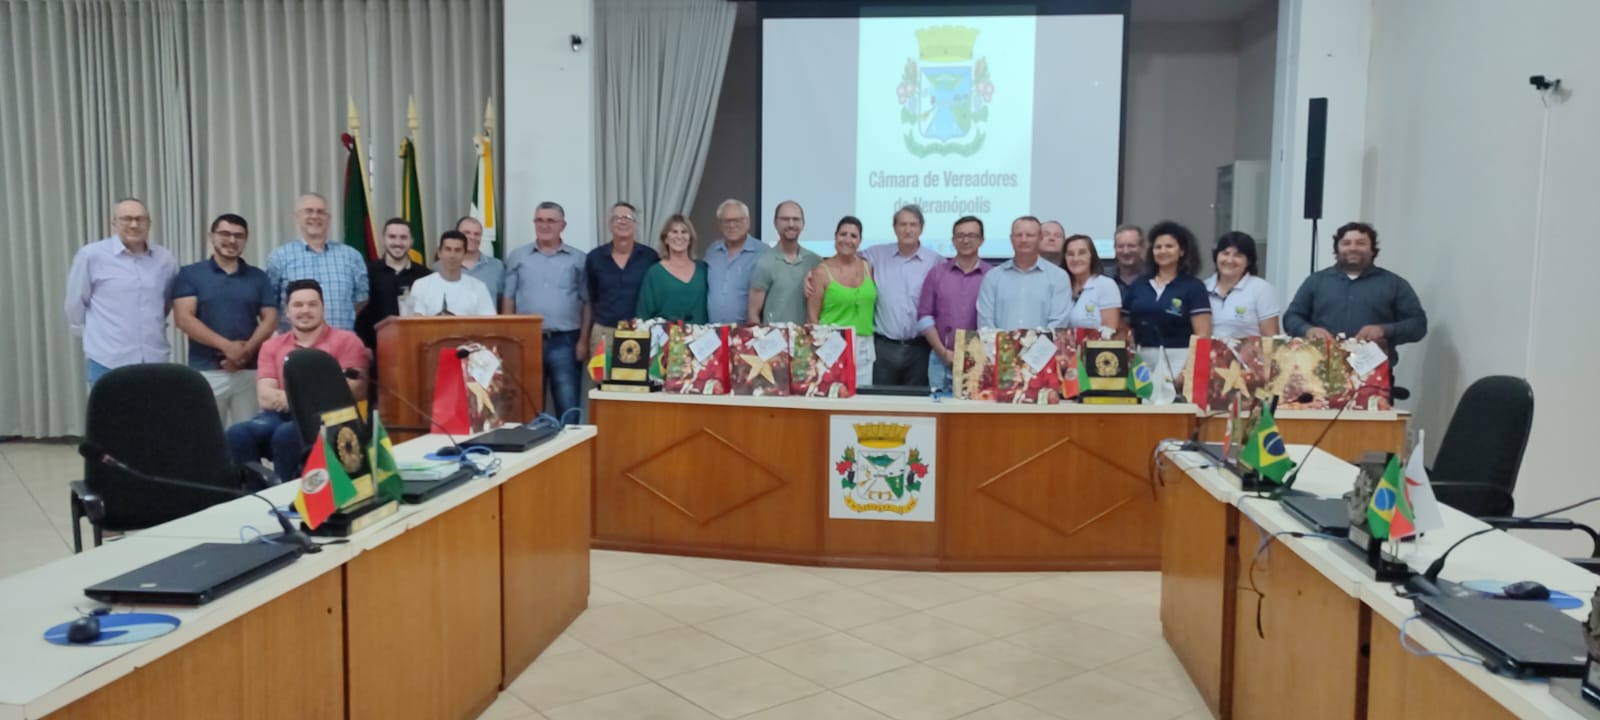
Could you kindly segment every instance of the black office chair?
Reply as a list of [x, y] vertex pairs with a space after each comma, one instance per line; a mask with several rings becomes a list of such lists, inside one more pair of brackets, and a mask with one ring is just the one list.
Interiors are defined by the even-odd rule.
[[1488, 376], [1473, 382], [1462, 395], [1439, 446], [1429, 477], [1439, 501], [1476, 517], [1502, 517], [1514, 515], [1515, 506], [1513, 495], [1533, 422], [1534, 398], [1531, 387], [1525, 379], [1508, 376]]
[[302, 440], [308, 447], [313, 443], [322, 425], [322, 415], [330, 411], [356, 407], [356, 401], [350, 389], [342, 367], [337, 360], [326, 352], [310, 348], [293, 351], [287, 356], [283, 370], [283, 382], [290, 413], [300, 432]]
[[102, 544], [104, 531], [124, 532], [157, 525], [231, 499], [241, 488], [264, 485], [259, 467], [238, 467], [231, 462], [211, 387], [198, 371], [176, 364], [142, 364], [113, 369], [94, 384], [89, 395], [85, 440], [130, 467], [147, 474], [221, 488], [229, 492], [213, 492], [148, 482], [96, 461], [85, 461], [84, 479], [70, 482], [74, 552], [82, 552], [81, 519], [90, 520], [95, 546]]

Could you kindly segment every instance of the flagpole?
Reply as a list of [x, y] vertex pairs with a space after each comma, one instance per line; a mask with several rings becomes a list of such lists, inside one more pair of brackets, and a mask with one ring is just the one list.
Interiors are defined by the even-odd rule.
[[[420, 159], [416, 143], [420, 127], [420, 121], [413, 94], [408, 99], [407, 121], [408, 135], [401, 145], [402, 168], [400, 208], [408, 223], [413, 222], [410, 217], [413, 200], [411, 182], [412, 172], [417, 176], [417, 192], [420, 193]], [[413, 262], [425, 263], [427, 239], [424, 225], [425, 221], [423, 210], [419, 202], [415, 222], [416, 233], [419, 237], [413, 238], [414, 243], [421, 242], [423, 249], [421, 258], [417, 256], [417, 250], [413, 247]], [[409, 173], [404, 162], [409, 151]]]
[[366, 159], [362, 150], [363, 146], [360, 131], [360, 121], [358, 111], [352, 95], [348, 99], [348, 131], [354, 140], [355, 146], [355, 151], [362, 178], [362, 186], [367, 208], [367, 214], [368, 234], [374, 238], [374, 244], [380, 243], [381, 239], [376, 236], [372, 226], [372, 215], [374, 208], [371, 195], [371, 188], [372, 180]]

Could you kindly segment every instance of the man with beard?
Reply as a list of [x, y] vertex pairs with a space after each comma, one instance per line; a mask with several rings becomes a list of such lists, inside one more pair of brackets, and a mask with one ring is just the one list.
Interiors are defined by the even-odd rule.
[[308, 452], [290, 412], [282, 380], [283, 367], [288, 354], [307, 347], [329, 353], [346, 370], [357, 369], [356, 379], [346, 379], [354, 398], [366, 397], [366, 371], [370, 354], [355, 333], [330, 326], [325, 320], [322, 287], [314, 280], [294, 280], [286, 288], [286, 309], [290, 330], [270, 339], [262, 345], [258, 360], [257, 399], [262, 411], [251, 420], [230, 426], [225, 433], [232, 460], [239, 464], [271, 458], [279, 482], [297, 479], [301, 474]]
[[803, 209], [796, 201], [782, 201], [775, 210], [774, 222], [779, 238], [776, 246], [757, 260], [752, 276], [749, 294], [747, 316], [750, 321], [768, 324], [788, 323], [803, 324], [808, 320], [804, 288], [806, 276], [822, 261], [820, 256], [800, 246], [799, 239], [805, 223]]
[[1284, 316], [1285, 330], [1292, 335], [1316, 339], [1328, 339], [1338, 335], [1376, 342], [1385, 350], [1392, 369], [1398, 365], [1397, 345], [1421, 341], [1427, 333], [1427, 317], [1418, 297], [1408, 282], [1396, 274], [1374, 265], [1379, 249], [1377, 232], [1369, 223], [1351, 222], [1340, 227], [1334, 236], [1337, 264], [1307, 277], [1299, 289]]
[[256, 395], [256, 353], [276, 329], [278, 316], [276, 297], [266, 272], [247, 263], [242, 257], [248, 238], [248, 222], [238, 214], [226, 213], [216, 218], [210, 226], [211, 258], [181, 268], [175, 281], [173, 312], [177, 327], [189, 337], [188, 366], [199, 371], [211, 385], [223, 425], [248, 420], [259, 411]]

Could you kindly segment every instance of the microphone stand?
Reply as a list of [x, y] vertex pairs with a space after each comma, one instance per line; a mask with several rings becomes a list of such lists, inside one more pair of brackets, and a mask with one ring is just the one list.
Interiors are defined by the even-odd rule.
[[257, 492], [223, 487], [152, 475], [131, 467], [93, 443], [87, 441], [78, 445], [78, 453], [87, 460], [121, 471], [139, 480], [150, 483], [225, 494], [231, 497], [255, 497], [268, 505], [282, 532], [277, 536], [263, 536], [268, 538], [275, 537], [279, 539], [268, 541], [296, 546], [301, 554], [321, 552], [321, 548], [304, 533], [294, 528], [273, 503]]

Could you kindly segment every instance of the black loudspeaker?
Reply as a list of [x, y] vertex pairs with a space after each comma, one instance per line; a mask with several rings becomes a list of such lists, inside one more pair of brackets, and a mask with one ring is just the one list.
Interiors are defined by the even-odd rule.
[[1307, 146], [1304, 219], [1318, 219], [1322, 216], [1328, 103], [1327, 98], [1313, 98], [1309, 101], [1308, 140]]

